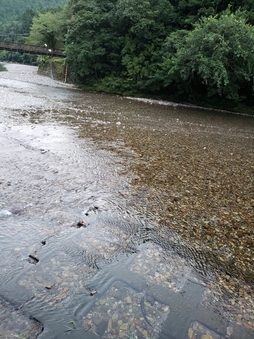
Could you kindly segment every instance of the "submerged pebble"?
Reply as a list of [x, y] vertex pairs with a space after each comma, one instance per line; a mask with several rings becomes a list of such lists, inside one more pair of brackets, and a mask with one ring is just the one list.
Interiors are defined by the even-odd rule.
[[0, 217], [7, 217], [12, 215], [12, 213], [10, 211], [6, 210], [0, 210]]

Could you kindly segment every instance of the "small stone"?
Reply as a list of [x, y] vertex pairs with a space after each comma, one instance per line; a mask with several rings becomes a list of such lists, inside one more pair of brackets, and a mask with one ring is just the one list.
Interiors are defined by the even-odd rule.
[[135, 332], [135, 324], [136, 323], [132, 322], [130, 328], [130, 332], [133, 333]]
[[235, 322], [239, 325], [242, 325], [242, 316], [240, 315], [237, 316], [237, 321]]
[[36, 257], [32, 255], [29, 255], [28, 260], [29, 263], [36, 265], [39, 261], [40, 260]]
[[138, 331], [145, 337], [143, 338], [147, 338], [148, 336], [148, 335], [147, 331], [142, 328], [138, 326], [136, 326]]
[[189, 328], [188, 333], [188, 338], [191, 339], [192, 339], [193, 335], [194, 332], [192, 328]]
[[112, 320], [110, 319], [108, 323], [107, 331], [110, 332], [111, 332], [112, 328]]
[[169, 306], [165, 306], [163, 307], [162, 308], [163, 313], [164, 312], [168, 312], [169, 310]]
[[201, 339], [214, 339], [211, 335], [205, 334], [204, 333], [201, 337]]
[[129, 297], [131, 296], [127, 296], [125, 299], [125, 300], [127, 304], [131, 304], [132, 302], [131, 298]]
[[77, 227], [79, 228], [83, 226], [84, 227], [86, 227], [86, 224], [83, 220], [79, 220], [77, 223]]
[[127, 331], [128, 327], [128, 323], [124, 323], [120, 326], [120, 330], [123, 331]]
[[118, 320], [118, 314], [116, 313], [114, 313], [112, 317], [112, 321], [114, 322]]
[[98, 316], [94, 316], [93, 318], [93, 322], [96, 326], [97, 325], [101, 322], [101, 318]]
[[233, 333], [233, 328], [231, 327], [227, 327], [227, 336], [231, 336]]
[[248, 329], [251, 329], [252, 327], [250, 323], [249, 322], [243, 321], [243, 325]]
[[90, 295], [92, 296], [98, 293], [96, 290], [91, 290]]

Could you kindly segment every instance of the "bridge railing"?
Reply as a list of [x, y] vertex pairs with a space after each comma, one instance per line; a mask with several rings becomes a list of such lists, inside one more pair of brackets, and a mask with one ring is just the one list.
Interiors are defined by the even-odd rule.
[[49, 49], [45, 47], [33, 46], [31, 45], [21, 44], [10, 42], [6, 42], [0, 41], [0, 50], [14, 51], [16, 52], [32, 54], [45, 55], [54, 56], [58, 56], [65, 57], [64, 52], [63, 50], [55, 49]]

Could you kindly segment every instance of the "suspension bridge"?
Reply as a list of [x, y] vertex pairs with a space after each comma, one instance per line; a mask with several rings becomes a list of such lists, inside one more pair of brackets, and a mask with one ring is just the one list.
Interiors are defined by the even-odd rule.
[[65, 56], [63, 51], [61, 50], [53, 49], [49, 49], [46, 47], [41, 47], [23, 44], [18, 43], [6, 42], [1, 42], [0, 40], [0, 50], [3, 50], [17, 52], [31, 54], [45, 55], [52, 56], [64, 57]]

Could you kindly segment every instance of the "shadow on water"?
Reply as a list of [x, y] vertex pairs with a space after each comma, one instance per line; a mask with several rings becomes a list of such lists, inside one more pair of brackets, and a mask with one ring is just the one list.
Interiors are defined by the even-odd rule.
[[[252, 229], [251, 224], [251, 169], [253, 137], [253, 126], [251, 118], [227, 115], [217, 112], [207, 112], [184, 108], [172, 108], [111, 96], [79, 92], [28, 85], [25, 90], [19, 83], [0, 87], [5, 93], [4, 107], [0, 111], [4, 123], [0, 127], [0, 148], [1, 152], [0, 177], [1, 194], [0, 217], [1, 274], [0, 281], [1, 333], [6, 338], [21, 337], [47, 339], [59, 338], [144, 339], [221, 338], [244, 339], [253, 338], [254, 318], [252, 275], [250, 267]], [[11, 101], [12, 94], [21, 101], [21, 108]]]

